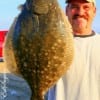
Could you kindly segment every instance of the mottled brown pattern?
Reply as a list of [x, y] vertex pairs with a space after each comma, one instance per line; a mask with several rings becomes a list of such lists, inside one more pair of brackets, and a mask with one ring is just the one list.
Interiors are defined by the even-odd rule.
[[32, 100], [44, 100], [44, 96], [48, 89], [55, 84], [68, 69], [68, 68], [72, 62], [74, 52], [73, 43], [73, 38], [71, 28], [65, 15], [62, 11], [58, 4], [57, 0], [27, 0], [23, 7], [22, 11], [16, 19], [13, 24], [7, 35], [4, 47], [4, 58], [9, 70], [13, 73], [19, 75], [21, 75], [26, 79], [30, 86], [32, 91]]

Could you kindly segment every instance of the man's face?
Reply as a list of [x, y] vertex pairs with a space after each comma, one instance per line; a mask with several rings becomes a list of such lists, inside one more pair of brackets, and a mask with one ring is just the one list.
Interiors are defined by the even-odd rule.
[[82, 0], [76, 1], [75, 0], [71, 2], [67, 5], [66, 10], [66, 15], [67, 15], [70, 22], [72, 26], [74, 32], [80, 32], [84, 30], [89, 29], [91, 28], [92, 22], [96, 12], [96, 9], [94, 5], [92, 4], [94, 3], [89, 3], [85, 1], [80, 1]]

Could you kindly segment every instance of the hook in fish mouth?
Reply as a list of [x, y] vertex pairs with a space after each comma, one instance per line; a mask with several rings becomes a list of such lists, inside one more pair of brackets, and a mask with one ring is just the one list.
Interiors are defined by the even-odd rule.
[[47, 0], [27, 0], [26, 2], [26, 6], [28, 10], [34, 10], [31, 12], [38, 14], [47, 14], [49, 10], [49, 1]]

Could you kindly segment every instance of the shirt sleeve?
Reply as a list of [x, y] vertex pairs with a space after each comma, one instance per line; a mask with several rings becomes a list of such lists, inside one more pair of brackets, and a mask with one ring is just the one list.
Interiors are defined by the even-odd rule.
[[45, 100], [55, 100], [55, 94], [56, 86], [52, 86], [54, 87], [51, 87], [48, 91], [45, 96]]

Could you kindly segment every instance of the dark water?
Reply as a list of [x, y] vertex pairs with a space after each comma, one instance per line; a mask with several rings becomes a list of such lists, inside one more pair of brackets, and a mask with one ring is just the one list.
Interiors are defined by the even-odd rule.
[[0, 74], [0, 100], [30, 100], [31, 95], [31, 91], [27, 83], [24, 79], [21, 78], [12, 74]]

